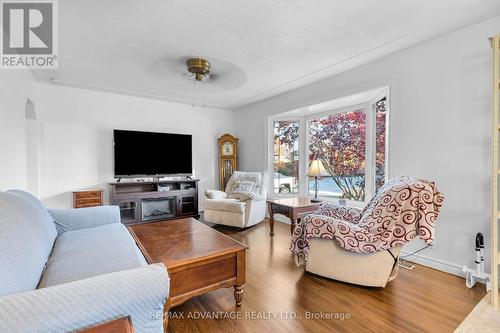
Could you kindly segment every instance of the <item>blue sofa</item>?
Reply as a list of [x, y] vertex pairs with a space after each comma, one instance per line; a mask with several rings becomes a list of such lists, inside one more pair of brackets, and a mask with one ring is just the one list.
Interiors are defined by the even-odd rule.
[[132, 237], [120, 220], [119, 207], [111, 206], [63, 210], [59, 209], [47, 210], [39, 200], [27, 192], [15, 190], [0, 193], [0, 332], [73, 332], [126, 316], [131, 316], [135, 332], [163, 332], [163, 308], [169, 293], [169, 278], [165, 266], [161, 264], [148, 265]]

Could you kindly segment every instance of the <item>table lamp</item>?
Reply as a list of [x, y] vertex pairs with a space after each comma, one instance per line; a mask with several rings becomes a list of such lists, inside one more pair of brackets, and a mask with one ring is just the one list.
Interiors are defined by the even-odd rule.
[[309, 169], [307, 175], [310, 177], [314, 177], [315, 179], [315, 194], [314, 199], [311, 199], [311, 202], [318, 202], [322, 201], [317, 198], [318, 190], [318, 177], [328, 176], [330, 175], [325, 169], [322, 162], [318, 159], [316, 159], [311, 161]]

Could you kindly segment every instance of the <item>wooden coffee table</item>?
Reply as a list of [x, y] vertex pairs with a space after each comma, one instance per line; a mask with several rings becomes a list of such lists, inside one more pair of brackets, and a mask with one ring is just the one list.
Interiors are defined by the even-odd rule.
[[273, 236], [274, 234], [274, 214], [281, 214], [287, 216], [291, 221], [291, 233], [293, 234], [294, 227], [302, 217], [308, 214], [312, 213], [318, 209], [322, 202], [313, 202], [308, 198], [302, 198], [292, 198], [270, 199], [267, 200], [269, 213], [270, 217], [269, 219], [270, 225], [270, 235]]
[[246, 246], [192, 218], [182, 219], [134, 225], [127, 227], [140, 248], [148, 263], [163, 263], [167, 268], [170, 279], [170, 291], [169, 301], [171, 307], [181, 304], [193, 297], [221, 288], [234, 287], [234, 296], [237, 306], [241, 305], [243, 297], [243, 291], [246, 273]]
[[80, 333], [134, 333], [133, 324], [132, 326], [131, 316], [120, 318], [100, 325], [84, 330], [78, 332]]

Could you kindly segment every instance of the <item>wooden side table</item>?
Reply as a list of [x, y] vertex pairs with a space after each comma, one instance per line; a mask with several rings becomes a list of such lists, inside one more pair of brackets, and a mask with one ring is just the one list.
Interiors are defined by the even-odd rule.
[[308, 198], [297, 198], [267, 199], [268, 206], [270, 227], [270, 235], [273, 236], [274, 234], [274, 214], [282, 214], [291, 219], [291, 233], [293, 234], [294, 227], [302, 217], [308, 214], [312, 213], [317, 210], [321, 203], [322, 202], [313, 202]]
[[89, 189], [91, 190], [73, 191], [73, 208], [79, 208], [99, 206], [103, 206], [103, 189]]
[[120, 318], [101, 325], [96, 326], [79, 332], [81, 333], [134, 333], [134, 330], [130, 316]]

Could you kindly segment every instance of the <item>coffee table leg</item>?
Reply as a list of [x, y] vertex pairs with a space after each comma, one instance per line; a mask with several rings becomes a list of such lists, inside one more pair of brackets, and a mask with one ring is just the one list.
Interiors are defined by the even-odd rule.
[[270, 235], [273, 236], [274, 236], [274, 215], [273, 208], [271, 203], [268, 204], [268, 209], [270, 217], [269, 219], [270, 229]]
[[234, 297], [236, 302], [236, 306], [241, 306], [243, 298], [243, 292], [244, 286], [246, 279], [246, 251], [245, 250], [237, 252], [236, 275], [236, 283], [234, 287]]
[[241, 306], [243, 299], [244, 286], [234, 286], [234, 297], [236, 302], [236, 306]]
[[167, 333], [169, 332], [168, 326], [169, 322], [169, 311], [171, 306], [171, 302], [170, 298], [168, 298], [165, 303], [164, 307], [163, 316], [163, 320], [164, 332]]

